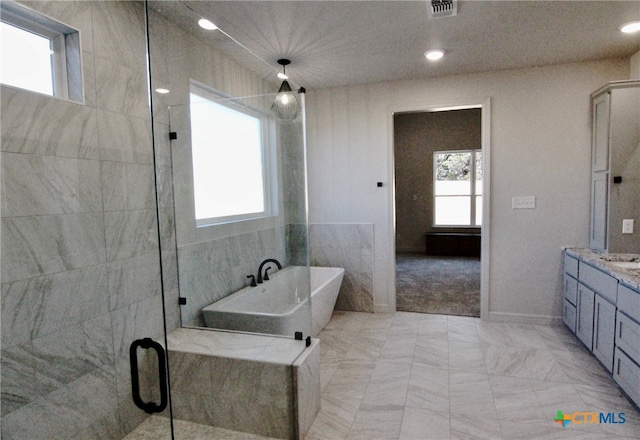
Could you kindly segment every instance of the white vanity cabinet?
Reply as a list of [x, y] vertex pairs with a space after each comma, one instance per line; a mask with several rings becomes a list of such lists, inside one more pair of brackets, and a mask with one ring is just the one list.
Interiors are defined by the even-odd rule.
[[570, 256], [565, 254], [564, 259], [564, 285], [563, 308], [563, 321], [571, 331], [575, 333], [576, 327], [577, 309], [576, 309], [578, 289], [578, 283], [577, 279], [578, 275], [578, 260]]
[[618, 291], [618, 306], [615, 339], [616, 344], [613, 371], [613, 378], [634, 402], [640, 406], [640, 292], [639, 292], [620, 283]]
[[616, 326], [616, 306], [600, 295], [596, 293], [594, 301], [593, 349], [593, 353], [606, 368], [609, 372], [613, 372], [614, 352], [614, 346]]
[[601, 269], [588, 258], [589, 263], [564, 252], [564, 263], [563, 321], [567, 326], [611, 374], [620, 387], [636, 404], [640, 406], [640, 290], [624, 283], [624, 277], [618, 279], [610, 269]]
[[590, 350], [592, 350], [593, 344], [593, 328], [594, 306], [595, 293], [591, 289], [578, 282], [577, 305], [576, 304], [577, 313], [575, 334], [586, 347]]

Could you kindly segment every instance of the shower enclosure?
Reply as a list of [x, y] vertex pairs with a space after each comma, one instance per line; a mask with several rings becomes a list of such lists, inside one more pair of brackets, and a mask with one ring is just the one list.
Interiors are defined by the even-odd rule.
[[[262, 261], [273, 258], [282, 266], [308, 266], [303, 94], [296, 94], [301, 110], [294, 120], [280, 120], [270, 111], [279, 86], [274, 63], [265, 63], [219, 30], [206, 31], [196, 26], [201, 17], [215, 22], [215, 2], [122, 1], [23, 2], [31, 16], [41, 14], [79, 31], [83, 100], [74, 102], [2, 85], [1, 168], [2, 438], [9, 439], [121, 439], [142, 426], [156, 438], [185, 438], [177, 400], [170, 389], [180, 383], [180, 365], [171, 353], [172, 334], [187, 328], [201, 335], [239, 333], [205, 328], [201, 308], [249, 285]], [[212, 159], [193, 151], [193, 142], [209, 124], [195, 121], [205, 106], [243, 120]], [[203, 214], [196, 198], [203, 181], [195, 179], [236, 169], [204, 192], [222, 188], [232, 201], [253, 193], [259, 201], [240, 210]], [[302, 307], [308, 317], [298, 330], [305, 337], [310, 334], [309, 300]], [[297, 292], [296, 302], [304, 303], [308, 295], [308, 279]], [[277, 275], [276, 264], [266, 264], [268, 276]], [[294, 334], [275, 336], [285, 342], [294, 339]], [[200, 406], [216, 407], [216, 402], [204, 402]], [[254, 140], [242, 140], [248, 132]]]
[[[278, 118], [273, 109], [277, 104], [279, 83], [274, 68], [248, 51], [218, 29], [206, 30], [197, 25], [199, 18], [212, 18], [216, 3], [198, 2], [160, 2], [149, 2], [149, 44], [152, 94], [160, 213], [160, 229], [168, 233], [161, 237], [161, 244], [173, 258], [164, 272], [174, 271], [179, 288], [173, 289], [175, 302], [180, 303], [181, 326], [206, 327], [202, 309], [244, 288], [275, 276], [278, 270], [291, 266], [308, 267], [305, 146], [304, 141], [304, 93], [294, 93], [292, 99], [297, 102], [298, 112], [287, 119]], [[309, 276], [307, 272], [288, 301], [298, 309], [300, 327], [295, 330], [306, 336], [310, 334]], [[262, 315], [269, 314], [270, 305], [279, 300], [273, 297], [264, 299], [256, 311]], [[249, 331], [241, 326], [231, 326], [232, 330]], [[231, 328], [218, 326], [214, 319], [208, 327]], [[294, 338], [295, 331], [281, 336]]]

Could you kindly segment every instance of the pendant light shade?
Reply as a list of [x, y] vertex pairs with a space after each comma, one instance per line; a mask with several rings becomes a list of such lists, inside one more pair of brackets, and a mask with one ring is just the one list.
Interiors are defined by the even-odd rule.
[[[273, 104], [272, 104], [271, 109], [279, 120], [292, 120], [296, 118], [300, 110], [300, 105], [295, 93], [292, 90], [286, 78], [282, 83]], [[290, 64], [290, 60], [285, 59], [281, 59], [277, 62], [283, 66], [282, 76], [286, 76], [285, 67], [286, 65]]]

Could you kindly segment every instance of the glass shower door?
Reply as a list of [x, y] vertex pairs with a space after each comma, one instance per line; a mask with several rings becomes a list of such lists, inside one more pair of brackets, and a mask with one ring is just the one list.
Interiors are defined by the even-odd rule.
[[[155, 438], [172, 438], [168, 408], [151, 419], [148, 410], [161, 410], [169, 397], [160, 374], [166, 360], [156, 344], [165, 344], [161, 258], [154, 181], [154, 156], [147, 84], [145, 6], [144, 2], [74, 2], [73, 7], [58, 1], [29, 2], [30, 13], [46, 15], [79, 31], [82, 51], [82, 102], [74, 102], [2, 85], [1, 111], [2, 243], [1, 251], [2, 339], [2, 439], [122, 439], [139, 426], [160, 421]], [[134, 404], [133, 394], [141, 404], [155, 403], [141, 410]]]

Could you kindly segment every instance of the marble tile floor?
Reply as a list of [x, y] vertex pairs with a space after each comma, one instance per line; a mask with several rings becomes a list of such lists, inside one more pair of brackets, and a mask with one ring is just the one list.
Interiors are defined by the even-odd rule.
[[[613, 381], [601, 366], [564, 327], [507, 324], [482, 321], [477, 318], [400, 312], [393, 314], [375, 314], [351, 312], [335, 312], [331, 321], [321, 333], [321, 365], [322, 407], [305, 440], [463, 439], [638, 439], [640, 435], [640, 414], [621, 394]], [[559, 410], [568, 415], [576, 411], [625, 413], [625, 424], [569, 424], [564, 428], [553, 420]], [[177, 425], [177, 439], [256, 439], [261, 438], [232, 432], [213, 433], [212, 428]], [[136, 440], [163, 437], [127, 437]]]

